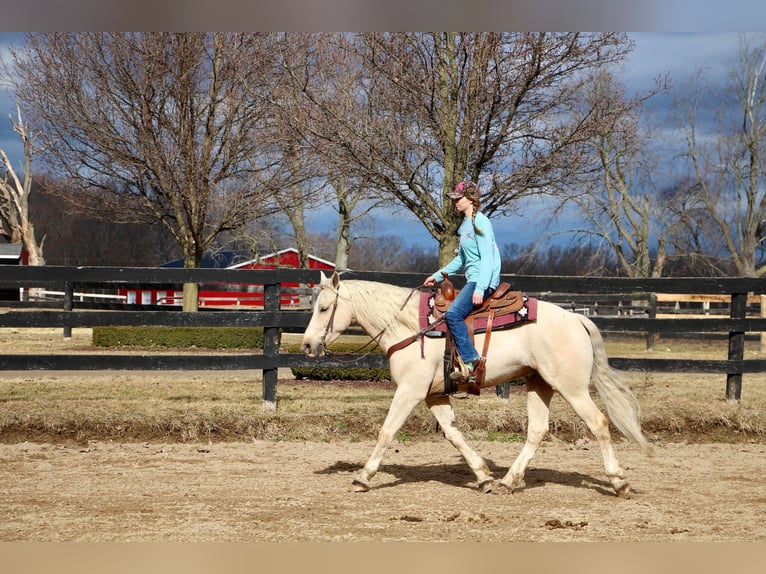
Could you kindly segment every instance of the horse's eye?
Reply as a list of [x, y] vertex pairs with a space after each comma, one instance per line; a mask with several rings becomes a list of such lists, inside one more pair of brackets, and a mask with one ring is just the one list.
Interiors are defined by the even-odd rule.
[[319, 309], [320, 312], [326, 312], [328, 309], [328, 307], [326, 306], [321, 306]]

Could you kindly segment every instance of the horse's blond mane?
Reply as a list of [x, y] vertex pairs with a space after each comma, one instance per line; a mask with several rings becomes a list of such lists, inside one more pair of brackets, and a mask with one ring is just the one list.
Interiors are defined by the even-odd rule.
[[[354, 312], [360, 325], [371, 326], [373, 330], [382, 330], [385, 326], [387, 334], [396, 338], [402, 339], [419, 330], [418, 317], [418, 306], [419, 296], [418, 292], [412, 293], [412, 289], [377, 282], [354, 280], [341, 281], [341, 294], [344, 286], [348, 291], [354, 308]], [[407, 300], [406, 307], [401, 308]]]

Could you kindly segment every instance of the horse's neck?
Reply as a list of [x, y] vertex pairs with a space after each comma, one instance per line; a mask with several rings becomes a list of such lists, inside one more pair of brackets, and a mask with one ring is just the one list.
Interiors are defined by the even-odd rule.
[[[382, 283], [363, 281], [346, 281], [345, 284], [349, 291], [354, 308], [354, 313], [357, 322], [369, 335], [374, 337], [382, 333], [380, 343], [384, 349], [412, 334], [418, 329], [417, 316], [417, 304], [419, 297], [414, 294], [407, 300], [411, 292], [407, 289]], [[406, 306], [402, 308], [406, 301]]]

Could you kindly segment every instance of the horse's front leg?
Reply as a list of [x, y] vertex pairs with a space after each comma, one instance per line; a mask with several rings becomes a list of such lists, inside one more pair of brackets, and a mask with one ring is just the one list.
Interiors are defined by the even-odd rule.
[[400, 384], [396, 390], [387, 415], [379, 433], [377, 443], [364, 467], [352, 482], [357, 492], [367, 492], [370, 487], [370, 481], [378, 470], [385, 452], [408, 417], [419, 402], [424, 399], [425, 391], [417, 392], [405, 385]]
[[442, 395], [428, 396], [425, 401], [429, 408], [441, 427], [447, 440], [460, 452], [477, 478], [479, 489], [486, 493], [491, 492], [493, 484], [493, 478], [483, 458], [467, 444], [463, 434], [457, 427], [454, 411], [449, 398]]

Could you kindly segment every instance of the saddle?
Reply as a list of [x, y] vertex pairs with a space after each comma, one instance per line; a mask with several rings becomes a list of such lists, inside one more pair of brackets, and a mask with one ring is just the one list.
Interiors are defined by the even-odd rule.
[[[523, 305], [523, 293], [519, 291], [511, 291], [511, 283], [501, 282], [491, 296], [486, 298], [481, 306], [471, 312], [466, 319], [466, 323], [471, 327], [470, 321], [479, 318], [488, 318], [491, 312], [496, 316], [518, 312]], [[434, 303], [434, 316], [437, 320], [444, 315], [451, 305], [458, 293], [445, 273], [444, 279], [436, 295]]]
[[[474, 321], [478, 319], [484, 319], [485, 327], [485, 336], [483, 348], [478, 364], [474, 368], [475, 381], [466, 383], [468, 371], [456, 351], [451, 334], [447, 333], [444, 358], [444, 370], [445, 390], [448, 394], [459, 391], [464, 391], [478, 396], [486, 374], [486, 358], [489, 345], [493, 321], [496, 316], [514, 313], [520, 310], [524, 304], [522, 291], [512, 291], [510, 283], [502, 282], [492, 294], [484, 300], [481, 306], [469, 313], [465, 320], [471, 341], [474, 337]], [[453, 302], [458, 292], [446, 274], [443, 273], [444, 278], [434, 302], [434, 316], [438, 319], [442, 318]], [[451, 376], [454, 371], [460, 371], [462, 382], [455, 382]]]

